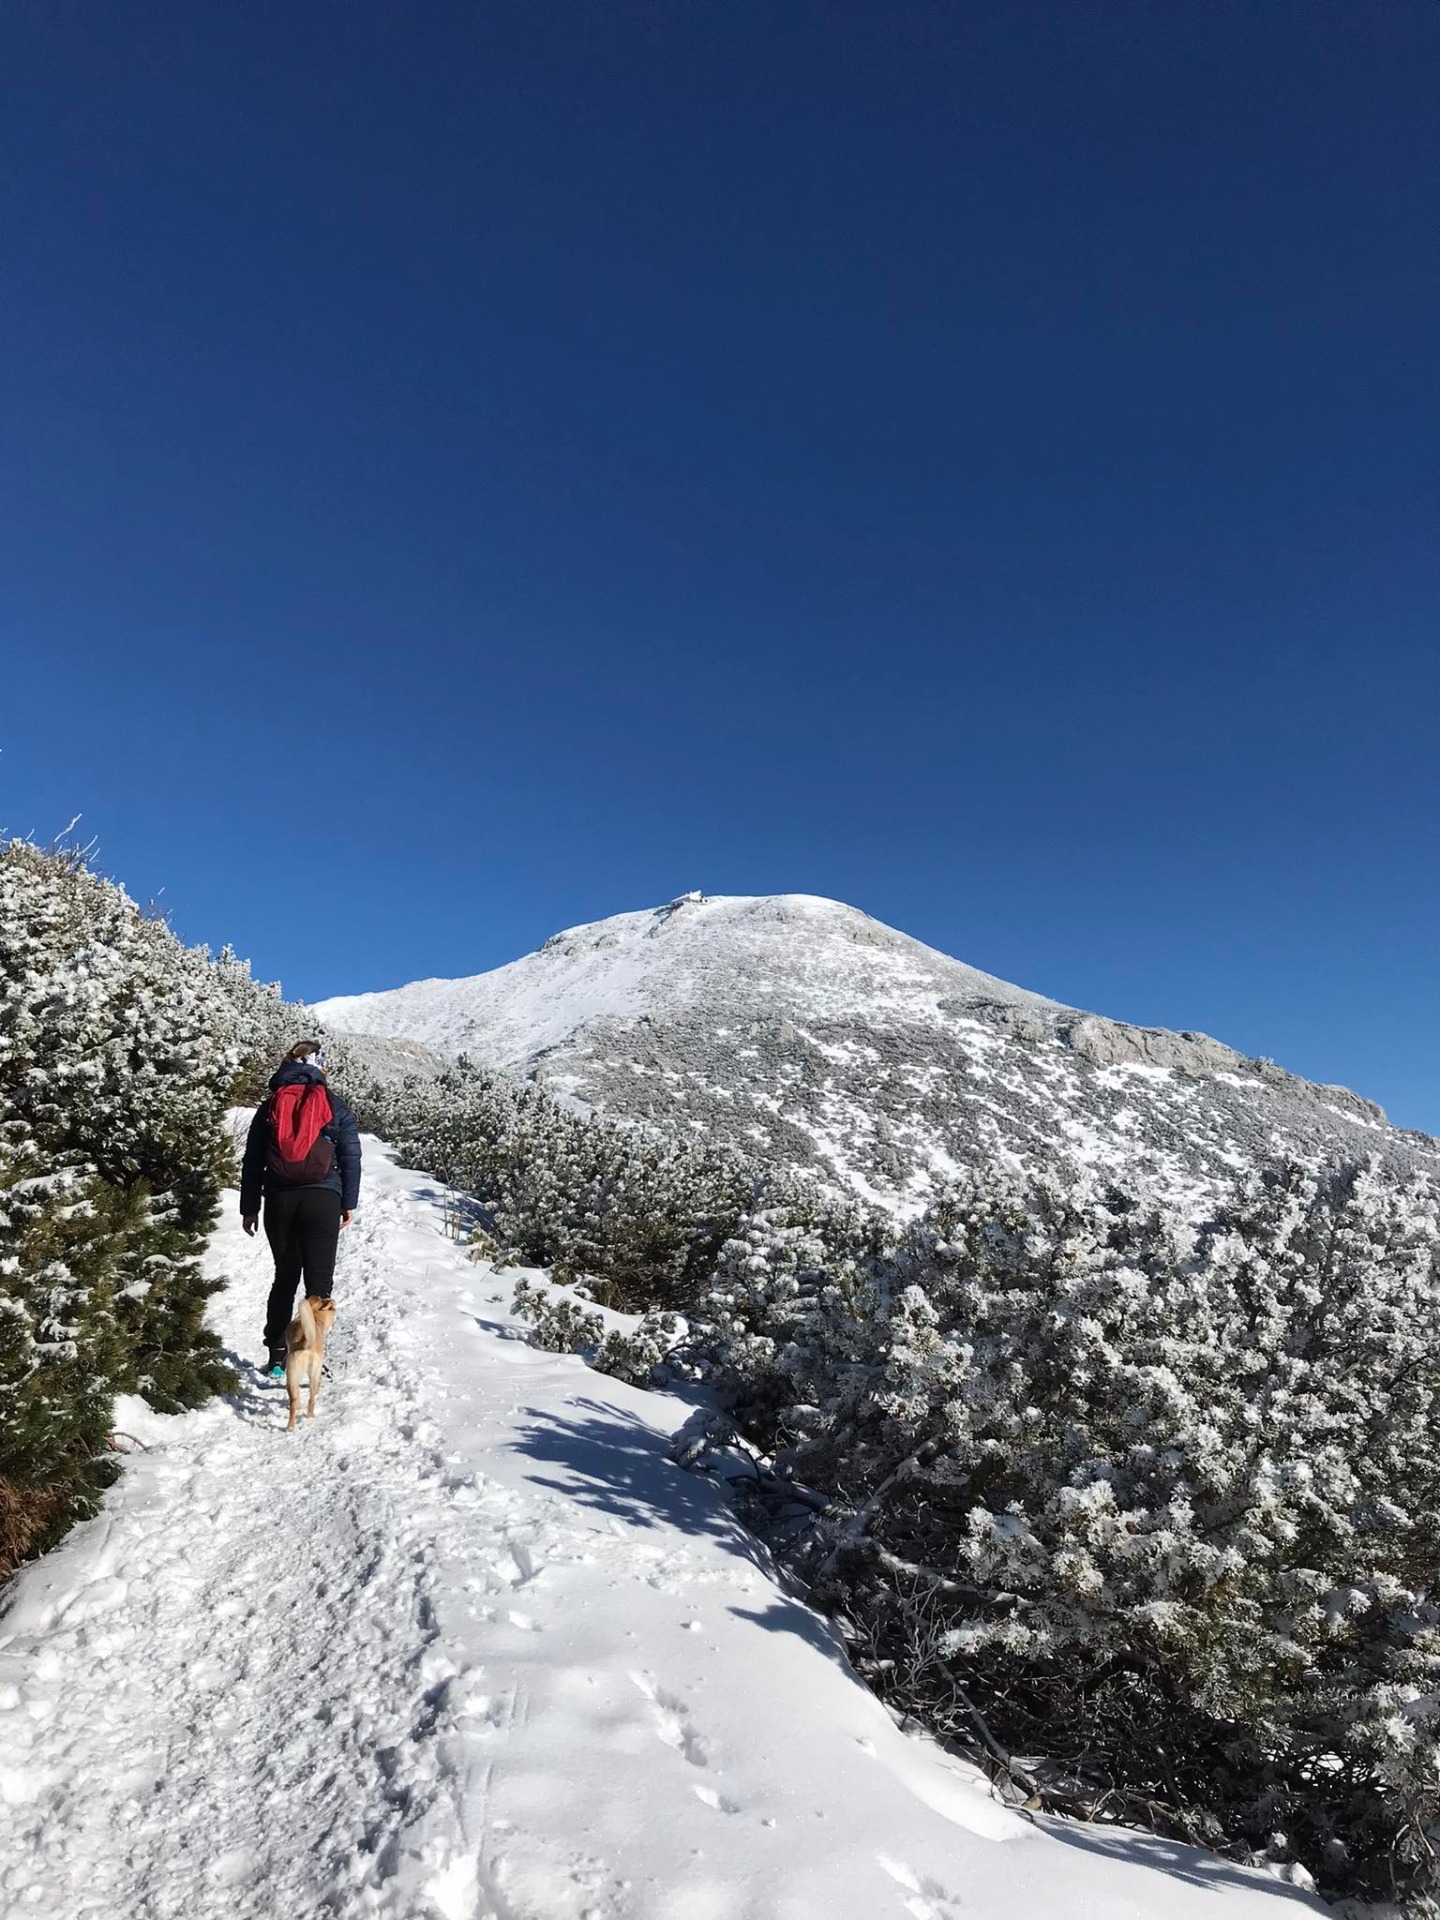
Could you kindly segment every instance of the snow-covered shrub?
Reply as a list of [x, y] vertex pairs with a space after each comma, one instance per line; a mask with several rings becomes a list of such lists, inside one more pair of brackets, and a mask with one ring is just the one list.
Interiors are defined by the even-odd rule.
[[549, 1292], [522, 1278], [517, 1284], [512, 1300], [512, 1309], [529, 1323], [528, 1344], [541, 1351], [582, 1354], [594, 1352], [604, 1338], [605, 1324], [602, 1315], [567, 1296]]
[[786, 1191], [795, 1183], [749, 1166], [735, 1155], [670, 1145], [646, 1133], [570, 1113], [542, 1091], [462, 1062], [438, 1079], [365, 1089], [360, 1102], [369, 1120], [408, 1161], [476, 1198], [487, 1234], [510, 1261], [555, 1269], [557, 1279], [585, 1279], [603, 1304], [624, 1310], [683, 1309], [703, 1288], [725, 1239], [767, 1186]]
[[113, 1394], [124, 1369], [124, 1349], [115, 1309], [115, 1277], [128, 1232], [143, 1222], [143, 1196], [118, 1194], [82, 1164], [48, 1164], [21, 1128], [11, 1121], [0, 1128], [0, 1475], [0, 1576], [46, 1539], [63, 1515], [68, 1497], [94, 1497], [114, 1474], [106, 1448]]
[[688, 1332], [685, 1320], [670, 1311], [644, 1314], [629, 1327], [607, 1327], [603, 1316], [570, 1297], [549, 1292], [523, 1279], [516, 1285], [511, 1308], [529, 1323], [528, 1343], [540, 1350], [582, 1354], [596, 1370], [635, 1385], [648, 1386]]
[[604, 1335], [591, 1363], [601, 1372], [636, 1386], [650, 1386], [664, 1379], [677, 1348], [683, 1344], [688, 1332], [688, 1324], [683, 1317], [673, 1312], [663, 1311], [644, 1314], [629, 1328], [612, 1328]]
[[804, 1566], [816, 1594], [847, 1623], [857, 1664], [896, 1702], [993, 1761], [1004, 1755], [1022, 1792], [1093, 1817], [1135, 1820], [1234, 1851], [1298, 1862], [1322, 1888], [1435, 1912], [1440, 1770], [1440, 1286], [1435, 1192], [1372, 1166], [1317, 1174], [1289, 1166], [1262, 1174], [1204, 1225], [1184, 1228], [1139, 1194], [975, 1185], [938, 1207], [890, 1252], [826, 1245], [785, 1221], [751, 1220], [727, 1247], [689, 1343], [743, 1435], [833, 1508], [807, 1530]]
[[[0, 844], [0, 1471], [7, 1513], [46, 1513], [46, 1527], [21, 1546], [33, 1544], [90, 1501], [109, 1475], [104, 1442], [113, 1395], [136, 1390], [166, 1410], [198, 1401], [229, 1378], [201, 1318], [213, 1285], [203, 1278], [196, 1258], [212, 1223], [230, 1154], [222, 1123], [224, 1098], [237, 1062], [232, 1026], [206, 955], [183, 948], [161, 921], [145, 917], [121, 890], [71, 857], [13, 841]], [[19, 1521], [9, 1530], [12, 1549], [26, 1529]]]
[[230, 1042], [237, 1058], [228, 1094], [232, 1105], [255, 1105], [266, 1095], [270, 1075], [296, 1041], [318, 1036], [318, 1025], [307, 1011], [283, 1000], [277, 984], [254, 981], [249, 963], [227, 945], [211, 962], [212, 980], [228, 1014]]

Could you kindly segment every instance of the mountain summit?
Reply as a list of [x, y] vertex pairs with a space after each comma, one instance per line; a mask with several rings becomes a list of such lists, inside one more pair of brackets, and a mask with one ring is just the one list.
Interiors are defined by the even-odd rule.
[[452, 1055], [464, 1052], [527, 1074], [542, 1055], [600, 1021], [666, 1017], [705, 1010], [748, 1019], [761, 1007], [799, 1017], [942, 1019], [942, 1000], [991, 1001], [1038, 1008], [1052, 1004], [950, 958], [844, 904], [815, 896], [708, 897], [692, 892], [656, 909], [624, 913], [556, 934], [536, 952], [489, 972], [454, 980], [425, 980], [392, 991], [329, 999], [315, 1009], [327, 1023], [343, 1030], [411, 1039]]
[[820, 1177], [830, 1185], [907, 1213], [919, 1208], [962, 1166], [996, 1158], [1148, 1172], [1184, 1195], [1263, 1156], [1287, 1152], [1306, 1159], [1370, 1153], [1440, 1165], [1440, 1143], [1390, 1127], [1379, 1108], [1342, 1088], [1318, 1087], [1198, 1034], [1137, 1027], [1077, 1011], [967, 966], [844, 904], [814, 896], [707, 897], [693, 892], [655, 909], [625, 913], [557, 934], [535, 953], [484, 974], [323, 1001], [315, 1011], [333, 1029], [415, 1041], [538, 1080], [571, 1103], [696, 1140], [721, 1140]]

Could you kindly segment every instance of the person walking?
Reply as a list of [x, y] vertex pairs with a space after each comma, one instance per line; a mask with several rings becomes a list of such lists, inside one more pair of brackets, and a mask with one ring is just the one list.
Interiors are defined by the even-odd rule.
[[361, 1173], [361, 1149], [355, 1115], [346, 1100], [328, 1088], [323, 1051], [317, 1042], [305, 1041], [293, 1046], [269, 1082], [270, 1091], [251, 1121], [242, 1163], [240, 1209], [244, 1231], [253, 1236], [259, 1228], [263, 1198], [264, 1227], [275, 1261], [275, 1279], [268, 1298], [264, 1338], [270, 1377], [284, 1377], [286, 1331], [291, 1321], [297, 1285], [303, 1280], [306, 1297], [330, 1299], [340, 1230], [350, 1222], [358, 1202]]

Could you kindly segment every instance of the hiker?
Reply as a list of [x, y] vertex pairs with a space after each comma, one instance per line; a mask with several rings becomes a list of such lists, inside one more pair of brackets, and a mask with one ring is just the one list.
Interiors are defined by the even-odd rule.
[[263, 1194], [265, 1232], [275, 1259], [275, 1279], [269, 1295], [264, 1335], [269, 1373], [283, 1377], [286, 1334], [292, 1315], [297, 1285], [303, 1280], [306, 1297], [330, 1299], [340, 1230], [350, 1222], [357, 1204], [361, 1171], [361, 1150], [355, 1115], [346, 1100], [328, 1090], [322, 1049], [317, 1042], [305, 1041], [293, 1046], [269, 1082], [270, 1092], [251, 1121], [242, 1164], [240, 1207], [244, 1231], [253, 1237], [259, 1225]]

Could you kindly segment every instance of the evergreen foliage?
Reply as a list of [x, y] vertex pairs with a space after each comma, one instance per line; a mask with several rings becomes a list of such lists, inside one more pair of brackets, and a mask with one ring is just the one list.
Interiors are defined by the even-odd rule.
[[212, 983], [225, 1006], [231, 1043], [238, 1055], [227, 1095], [232, 1106], [254, 1106], [265, 1096], [274, 1068], [298, 1039], [315, 1036], [314, 1022], [306, 1032], [297, 1027], [297, 1019], [305, 1019], [304, 1010], [283, 1001], [278, 984], [258, 983], [252, 977], [250, 965], [227, 944], [211, 963]]
[[757, 1168], [733, 1154], [668, 1145], [647, 1133], [569, 1112], [538, 1087], [522, 1085], [463, 1061], [434, 1081], [417, 1079], [356, 1089], [362, 1116], [407, 1159], [477, 1199], [485, 1228], [511, 1262], [552, 1268], [558, 1280], [585, 1278], [596, 1297], [612, 1307], [682, 1309], [703, 1291], [721, 1248], [745, 1213], [770, 1197], [789, 1196], [795, 1205], [802, 1190], [794, 1178]]
[[817, 1598], [844, 1621], [858, 1666], [894, 1702], [989, 1762], [1038, 1805], [1139, 1824], [1290, 1867], [1331, 1893], [1384, 1901], [1414, 1915], [1440, 1912], [1440, 1452], [1440, 1212], [1433, 1189], [1374, 1165], [1319, 1174], [1290, 1165], [1259, 1174], [1202, 1225], [1182, 1226], [1144, 1193], [974, 1181], [880, 1252], [833, 1246], [781, 1217], [753, 1216], [723, 1250], [711, 1299], [693, 1315], [684, 1355], [726, 1404], [734, 1431], [769, 1461], [768, 1499]]
[[163, 1410], [195, 1404], [230, 1378], [202, 1316], [211, 1291], [198, 1260], [231, 1158], [223, 1123], [224, 1102], [238, 1063], [237, 1021], [205, 954], [187, 949], [78, 857], [12, 841], [0, 844], [0, 1508], [5, 1516], [0, 1573], [91, 1505], [113, 1470], [105, 1445], [115, 1394], [138, 1391]]
[[115, 1276], [128, 1227], [134, 1230], [144, 1197], [117, 1194], [81, 1165], [46, 1165], [12, 1123], [0, 1153], [0, 1501], [0, 1575], [28, 1552], [46, 1544], [64, 1510], [64, 1488], [78, 1506], [93, 1500], [113, 1476], [113, 1459], [105, 1452], [113, 1395], [123, 1369], [123, 1346], [114, 1309]]
[[548, 1292], [524, 1277], [516, 1285], [511, 1308], [532, 1324], [528, 1343], [540, 1350], [582, 1354], [597, 1370], [641, 1387], [651, 1385], [660, 1369], [675, 1357], [688, 1331], [684, 1318], [671, 1311], [649, 1312], [631, 1326], [608, 1327], [602, 1314], [581, 1304], [581, 1300]]

